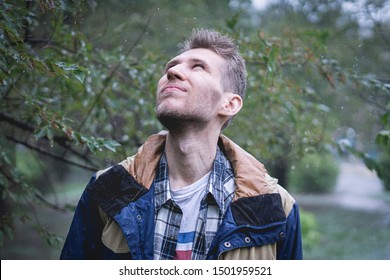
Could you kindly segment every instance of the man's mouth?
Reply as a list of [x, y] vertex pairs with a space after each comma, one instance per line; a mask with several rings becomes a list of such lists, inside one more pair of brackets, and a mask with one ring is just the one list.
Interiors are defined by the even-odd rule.
[[167, 85], [162, 88], [161, 93], [173, 91], [177, 91], [186, 92], [187, 90], [183, 87], [179, 85], [175, 84], [169, 84]]

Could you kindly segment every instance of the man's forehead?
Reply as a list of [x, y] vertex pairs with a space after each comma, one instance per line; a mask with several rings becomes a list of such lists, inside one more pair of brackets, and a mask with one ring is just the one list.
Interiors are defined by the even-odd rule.
[[191, 49], [180, 54], [172, 59], [170, 62], [174, 61], [179, 62], [185, 61], [188, 60], [197, 60], [206, 62], [211, 61], [218, 61], [223, 62], [224, 60], [222, 57], [212, 50], [204, 48], [194, 48], [196, 49]]

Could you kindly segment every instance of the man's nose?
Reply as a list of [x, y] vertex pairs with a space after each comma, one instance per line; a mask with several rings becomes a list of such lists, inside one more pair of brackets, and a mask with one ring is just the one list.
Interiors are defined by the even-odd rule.
[[181, 69], [181, 66], [177, 65], [170, 67], [167, 71], [167, 76], [168, 80], [178, 79], [179, 80], [184, 80], [185, 75], [184, 77], [183, 69]]

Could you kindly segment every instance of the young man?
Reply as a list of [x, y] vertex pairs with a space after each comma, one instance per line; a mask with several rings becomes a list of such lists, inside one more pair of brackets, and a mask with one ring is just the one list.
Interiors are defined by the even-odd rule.
[[230, 38], [212, 30], [198, 30], [188, 39], [179, 55], [167, 63], [166, 70], [157, 87], [156, 115], [168, 131], [151, 136], [138, 151], [137, 154], [106, 170], [98, 172], [91, 180], [81, 198], [61, 255], [62, 259], [302, 259], [301, 237], [298, 208], [293, 198], [269, 176], [262, 164], [223, 135], [221, 131], [241, 109], [246, 86], [246, 73], [244, 61]]

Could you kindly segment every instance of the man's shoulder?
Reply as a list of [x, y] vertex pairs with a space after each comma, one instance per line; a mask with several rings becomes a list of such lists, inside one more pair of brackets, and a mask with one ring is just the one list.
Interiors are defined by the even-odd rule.
[[159, 162], [164, 149], [164, 145], [166, 137], [166, 134], [163, 130], [162, 132], [149, 136], [147, 140], [138, 148], [137, 152], [133, 155], [128, 157], [114, 165], [105, 169], [99, 170], [95, 175], [96, 179], [103, 175], [108, 176], [122, 175], [122, 169], [128, 173], [140, 184], [148, 188], [149, 188], [153, 180], [155, 168]]
[[268, 184], [268, 186], [272, 189], [274, 193], [278, 193], [280, 195], [283, 208], [285, 212], [285, 215], [288, 216], [296, 202], [294, 198], [285, 188], [278, 184], [278, 180], [277, 179], [272, 177], [268, 174], [266, 174], [266, 180]]
[[234, 171], [237, 188], [235, 195], [235, 200], [244, 197], [253, 197], [258, 195], [275, 194], [279, 194], [280, 196], [286, 216], [291, 210], [296, 201], [287, 190], [278, 184], [278, 180], [270, 176], [263, 163], [262, 163], [227, 137], [222, 135], [220, 139], [225, 154], [231, 163]]

